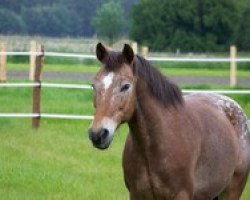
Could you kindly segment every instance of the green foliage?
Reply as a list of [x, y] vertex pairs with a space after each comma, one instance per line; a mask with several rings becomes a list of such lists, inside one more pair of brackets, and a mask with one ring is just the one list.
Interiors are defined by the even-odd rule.
[[23, 34], [21, 33], [25, 33], [25, 29], [26, 29], [25, 25], [21, 17], [13, 12], [6, 9], [0, 9], [0, 33], [9, 34], [13, 34], [17, 32]]
[[22, 9], [22, 15], [27, 24], [28, 30], [29, 33], [33, 35], [42, 35], [55, 36], [72, 35], [76, 35], [78, 31], [79, 28], [78, 23], [67, 8], [63, 6], [58, 6], [53, 5], [55, 6], [50, 6], [26, 8]]
[[104, 4], [97, 10], [96, 15], [93, 19], [93, 24], [95, 28], [98, 35], [105, 38], [108, 38], [111, 44], [112, 44], [115, 39], [123, 33], [124, 27], [125, 25], [124, 12], [119, 2], [111, 1], [109, 2]]
[[150, 0], [142, 0], [134, 7], [133, 14], [132, 37], [136, 40], [147, 45], [154, 50], [175, 50], [178, 48], [184, 51], [218, 51], [225, 50], [233, 40], [234, 28], [238, 18], [236, 6], [233, 0], [194, 0], [188, 1], [172, 0], [168, 1], [160, 0], [156, 1]]
[[239, 26], [237, 36], [237, 44], [239, 48], [239, 50], [244, 50], [242, 51], [250, 50], [250, 6], [249, 6], [244, 10]]
[[79, 24], [80, 28], [78, 32], [78, 35], [91, 36], [95, 33], [95, 31], [91, 23], [91, 20], [94, 15], [96, 11], [100, 6], [102, 4], [106, 2], [108, 0], [69, 0], [71, 1], [65, 0], [58, 0], [60, 4], [61, 4], [68, 8], [67, 9], [72, 11], [72, 13], [76, 16], [72, 19], [78, 21], [78, 26]]
[[[96, 31], [92, 24], [92, 19], [98, 9], [104, 4], [105, 4], [111, 0], [59, 0], [55, 1], [47, 0], [1, 0], [0, 9], [4, 9], [8, 11], [8, 13], [5, 13], [5, 19], [8, 14], [13, 15], [13, 13], [16, 15], [23, 15], [25, 19], [24, 20], [24, 24], [27, 24], [27, 33], [31, 35], [35, 35], [60, 36], [64, 35], [69, 36], [93, 36]], [[130, 12], [131, 8], [137, 0], [120, 0], [121, 7], [125, 10], [124, 15], [129, 22], [130, 19]], [[14, 28], [16, 26], [12, 26], [10, 20], [6, 20], [8, 26], [11, 27], [9, 32], [13, 32], [17, 35], [23, 32]], [[0, 29], [0, 33], [6, 33], [8, 32], [2, 29]], [[0, 18], [0, 24], [6, 22]], [[38, 27], [37, 23], [41, 23], [41, 28]]]
[[[250, 0], [192, 0], [188, 1], [180, 0], [125, 0], [113, 1], [114, 6], [107, 9], [107, 13], [114, 13], [110, 16], [116, 16], [107, 19], [98, 17], [98, 12], [111, 3], [110, 0], [59, 0], [55, 1], [47, 0], [1, 0], [0, 9], [0, 34], [21, 34], [55, 36], [92, 36], [97, 34], [103, 37], [107, 37], [113, 40], [121, 35], [130, 35], [141, 44], [149, 46], [151, 50], [168, 50], [175, 51], [179, 48], [182, 52], [191, 51], [223, 51], [228, 50], [229, 44], [235, 43], [239, 46], [239, 50], [250, 51], [249, 32], [249, 11]], [[131, 10], [133, 10], [132, 16], [133, 24], [131, 21]]]

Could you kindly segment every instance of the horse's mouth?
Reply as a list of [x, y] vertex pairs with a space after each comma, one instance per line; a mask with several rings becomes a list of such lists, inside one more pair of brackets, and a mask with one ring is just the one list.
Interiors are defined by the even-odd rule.
[[94, 147], [101, 150], [105, 150], [109, 148], [110, 144], [110, 142], [107, 144], [93, 144]]

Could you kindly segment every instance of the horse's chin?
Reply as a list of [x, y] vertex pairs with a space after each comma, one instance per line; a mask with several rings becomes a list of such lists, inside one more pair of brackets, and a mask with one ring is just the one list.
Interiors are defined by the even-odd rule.
[[95, 146], [94, 144], [94, 147], [100, 150], [107, 150], [109, 148], [109, 144], [108, 146]]
[[112, 141], [112, 139], [104, 143], [97, 145], [93, 144], [94, 147], [100, 150], [107, 150], [109, 147]]

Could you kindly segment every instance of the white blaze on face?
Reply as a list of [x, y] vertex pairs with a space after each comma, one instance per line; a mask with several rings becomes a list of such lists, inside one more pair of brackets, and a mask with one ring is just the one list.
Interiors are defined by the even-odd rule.
[[107, 90], [109, 88], [113, 81], [114, 75], [114, 74], [115, 73], [111, 72], [105, 76], [102, 80], [103, 86], [104, 84], [104, 89]]
[[101, 126], [102, 128], [106, 128], [109, 132], [109, 138], [112, 138], [115, 130], [116, 130], [117, 126], [117, 123], [112, 119], [108, 117], [104, 117], [102, 121], [101, 122]]

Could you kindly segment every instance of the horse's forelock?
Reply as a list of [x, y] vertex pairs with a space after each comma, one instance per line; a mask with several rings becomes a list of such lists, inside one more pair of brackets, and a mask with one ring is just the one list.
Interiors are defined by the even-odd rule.
[[105, 59], [104, 64], [105, 69], [107, 69], [109, 71], [115, 71], [121, 68], [122, 64], [126, 62], [126, 59], [121, 52], [110, 51]]

